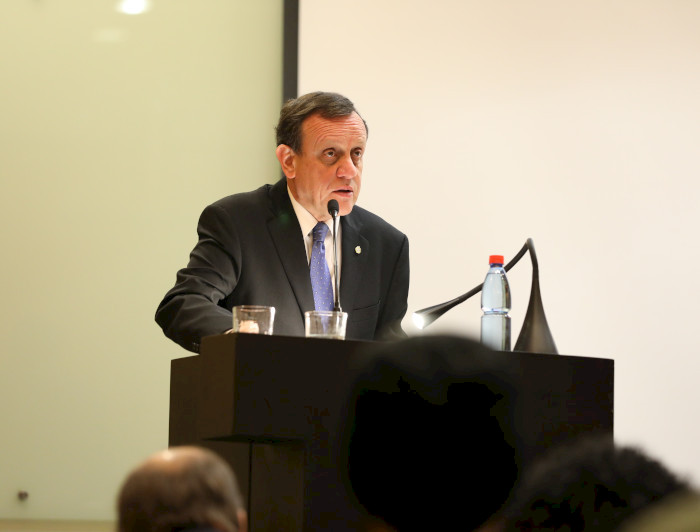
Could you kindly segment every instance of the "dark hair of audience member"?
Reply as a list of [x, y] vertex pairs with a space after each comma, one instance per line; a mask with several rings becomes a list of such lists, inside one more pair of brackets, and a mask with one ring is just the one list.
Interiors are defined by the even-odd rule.
[[657, 461], [636, 448], [616, 445], [609, 434], [583, 437], [553, 449], [544, 455], [525, 473], [522, 481], [516, 486], [511, 502], [507, 505], [502, 517], [502, 531], [560, 531], [575, 532], [589, 530], [600, 532], [613, 531], [627, 518], [670, 495], [688, 491], [690, 486]]

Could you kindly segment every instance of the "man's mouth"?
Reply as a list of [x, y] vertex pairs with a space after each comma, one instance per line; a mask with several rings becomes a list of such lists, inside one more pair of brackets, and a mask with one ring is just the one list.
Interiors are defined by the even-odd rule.
[[354, 191], [350, 188], [340, 188], [333, 191], [333, 192], [340, 195], [344, 197], [347, 196], [352, 196]]

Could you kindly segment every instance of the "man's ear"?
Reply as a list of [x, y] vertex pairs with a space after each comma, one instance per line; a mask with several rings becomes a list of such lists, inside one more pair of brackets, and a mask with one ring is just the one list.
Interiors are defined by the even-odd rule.
[[287, 145], [283, 144], [279, 144], [276, 150], [276, 155], [283, 172], [288, 179], [293, 179], [296, 175], [295, 163], [296, 161], [296, 155], [293, 149]]

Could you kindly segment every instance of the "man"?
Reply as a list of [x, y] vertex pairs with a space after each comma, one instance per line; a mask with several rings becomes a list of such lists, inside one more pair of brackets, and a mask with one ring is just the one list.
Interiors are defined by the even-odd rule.
[[198, 447], [174, 447], [151, 456], [129, 474], [121, 488], [117, 503], [119, 532], [171, 532], [175, 530], [183, 532], [245, 532], [247, 528], [247, 517], [236, 480], [229, 466], [213, 452]]
[[339, 206], [338, 258], [340, 279], [339, 296], [342, 309], [349, 313], [345, 338], [370, 340], [404, 335], [399, 324], [406, 312], [409, 278], [409, 254], [407, 237], [377, 216], [355, 205], [360, 191], [367, 132], [366, 124], [350, 100], [336, 93], [314, 92], [287, 102], [282, 108], [277, 128], [277, 156], [285, 177], [273, 185], [266, 185], [256, 190], [227, 197], [207, 207], [200, 217], [198, 228], [199, 240], [191, 254], [188, 266], [178, 273], [176, 283], [159, 305], [155, 318], [167, 336], [188, 350], [198, 352], [201, 337], [228, 332], [232, 327], [232, 306], [247, 304], [275, 306], [274, 334], [304, 336], [304, 312], [320, 307], [314, 296], [309, 264], [312, 257], [313, 231], [319, 221], [329, 228], [324, 239], [327, 282], [333, 283], [332, 236], [332, 218], [328, 211], [328, 200], [335, 199]]

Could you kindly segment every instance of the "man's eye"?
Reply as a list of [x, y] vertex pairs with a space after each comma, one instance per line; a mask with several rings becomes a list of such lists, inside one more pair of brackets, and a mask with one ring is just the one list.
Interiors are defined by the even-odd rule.
[[359, 149], [354, 152], [354, 157], [359, 159], [360, 158], [361, 158], [363, 154], [362, 150], [359, 150]]
[[336, 157], [335, 156], [335, 151], [333, 150], [329, 150], [325, 152], [324, 151], [324, 156], [330, 158]]

